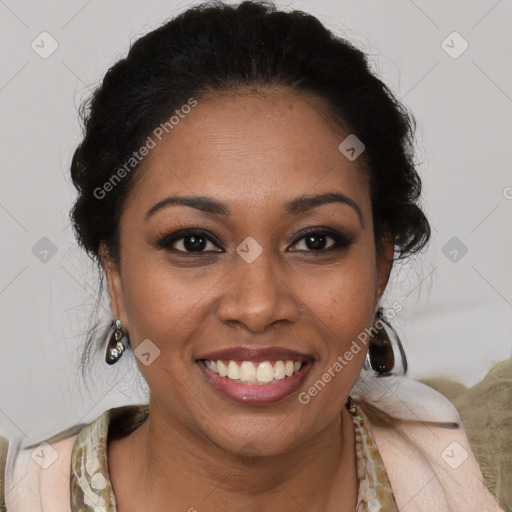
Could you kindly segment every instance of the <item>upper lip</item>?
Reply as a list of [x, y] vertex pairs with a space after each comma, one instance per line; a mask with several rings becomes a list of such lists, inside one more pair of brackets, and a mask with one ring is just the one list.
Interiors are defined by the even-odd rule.
[[289, 360], [303, 362], [313, 358], [312, 355], [303, 353], [277, 346], [265, 347], [240, 346], [222, 349], [200, 355], [196, 360], [211, 360], [215, 361], [220, 360], [260, 361], [279, 360]]

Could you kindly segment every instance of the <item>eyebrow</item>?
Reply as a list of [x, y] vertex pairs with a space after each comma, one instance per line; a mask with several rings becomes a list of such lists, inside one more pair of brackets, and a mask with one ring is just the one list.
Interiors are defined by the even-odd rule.
[[[363, 227], [363, 220], [361, 210], [356, 202], [352, 199], [338, 192], [330, 192], [317, 195], [305, 195], [299, 196], [288, 202], [283, 206], [285, 214], [290, 215], [297, 215], [324, 204], [335, 203], [340, 203], [350, 206], [357, 214], [360, 222]], [[215, 199], [204, 196], [169, 196], [151, 207], [145, 214], [145, 220], [147, 220], [157, 212], [164, 208], [175, 205], [181, 205], [197, 209], [210, 214], [215, 214], [227, 216], [231, 215], [231, 210], [229, 206]]]

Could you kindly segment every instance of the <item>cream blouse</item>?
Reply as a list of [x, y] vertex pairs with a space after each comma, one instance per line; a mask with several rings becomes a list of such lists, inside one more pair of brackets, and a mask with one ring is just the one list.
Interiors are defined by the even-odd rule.
[[[110, 436], [123, 437], [137, 428], [149, 415], [148, 405], [135, 405], [108, 409], [95, 420], [81, 428], [74, 441], [71, 456], [70, 489], [70, 512], [117, 512], [115, 499], [108, 472], [107, 449], [107, 441]], [[359, 485], [356, 512], [399, 512], [397, 507], [386, 471], [373, 436], [367, 425], [366, 415], [350, 397], [346, 405], [354, 424], [357, 460], [357, 472]], [[51, 462], [51, 454], [42, 452], [44, 458]], [[7, 508], [1, 508], [3, 500], [0, 495], [0, 510], [10, 512]]]

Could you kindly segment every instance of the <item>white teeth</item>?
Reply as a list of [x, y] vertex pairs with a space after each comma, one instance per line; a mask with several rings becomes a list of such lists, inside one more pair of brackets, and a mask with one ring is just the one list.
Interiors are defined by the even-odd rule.
[[274, 366], [274, 379], [278, 380], [283, 379], [286, 375], [285, 369], [285, 365], [283, 361], [277, 361]]
[[[222, 377], [226, 377], [227, 375], [227, 368], [223, 362], [219, 360], [217, 363], [218, 374]], [[213, 369], [212, 370], [213, 372]]]
[[243, 361], [240, 367], [240, 380], [245, 381], [255, 381], [257, 377], [257, 372], [255, 367], [252, 363], [248, 361]]
[[230, 361], [228, 367], [227, 373], [227, 377], [232, 380], [238, 380], [240, 377], [240, 369], [238, 365], [238, 364], [233, 361]]
[[266, 361], [267, 362], [260, 362], [257, 369], [256, 378], [259, 382], [271, 382], [273, 379], [274, 369], [270, 362]]
[[227, 365], [222, 360], [212, 361], [206, 360], [205, 365], [213, 372], [221, 376], [247, 384], [267, 384], [276, 380], [280, 380], [286, 377], [290, 377], [301, 369], [303, 363], [296, 361], [289, 360], [285, 361], [277, 361], [273, 364], [268, 361], [258, 362], [244, 361], [239, 365], [236, 361], [230, 360]]

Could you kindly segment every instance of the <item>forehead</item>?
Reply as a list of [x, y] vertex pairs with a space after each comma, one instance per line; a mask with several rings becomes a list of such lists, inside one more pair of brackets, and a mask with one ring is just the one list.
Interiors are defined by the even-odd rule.
[[197, 105], [185, 114], [181, 113], [179, 120], [155, 145], [139, 170], [136, 183], [125, 207], [141, 209], [148, 208], [165, 197], [176, 194], [210, 196], [232, 205], [234, 211], [263, 206], [268, 210], [298, 195], [337, 190], [357, 201], [362, 210], [370, 208], [367, 176], [361, 158], [351, 162], [337, 147], [350, 133], [334, 123], [328, 114], [328, 106], [325, 100], [313, 95], [295, 93], [287, 88], [256, 92], [211, 94], [197, 98]]

